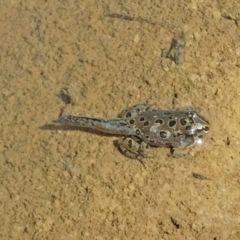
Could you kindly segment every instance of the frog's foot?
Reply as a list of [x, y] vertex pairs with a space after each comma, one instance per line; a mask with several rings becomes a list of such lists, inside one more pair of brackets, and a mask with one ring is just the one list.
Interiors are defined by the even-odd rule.
[[119, 115], [120, 118], [135, 118], [137, 116], [141, 115], [146, 112], [152, 109], [152, 106], [150, 104], [146, 103], [142, 103], [142, 104], [135, 105], [123, 111]]
[[171, 147], [170, 156], [177, 159], [186, 157], [186, 154], [181, 150], [177, 148], [172, 148]]
[[130, 136], [132, 137], [125, 137], [121, 138], [118, 142], [118, 145], [119, 149], [126, 157], [139, 160], [144, 166], [144, 158], [148, 158], [149, 156], [148, 151], [150, 146], [140, 139], [134, 136]]

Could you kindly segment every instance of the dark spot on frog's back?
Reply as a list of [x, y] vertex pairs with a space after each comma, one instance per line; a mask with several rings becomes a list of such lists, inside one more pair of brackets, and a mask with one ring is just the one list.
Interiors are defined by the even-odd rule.
[[182, 132], [178, 131], [179, 132], [174, 132], [173, 137], [176, 138], [182, 135]]
[[140, 122], [141, 120], [141, 122], [145, 120], [144, 116], [143, 118], [142, 116], [139, 120]]
[[176, 121], [175, 120], [171, 120], [170, 122], [169, 120], [169, 127], [174, 127], [176, 125]]
[[189, 123], [191, 124], [195, 123], [194, 122], [193, 118], [189, 118]]
[[134, 124], [135, 123], [134, 119], [132, 119], [128, 122], [131, 124]]
[[131, 112], [127, 112], [126, 116], [127, 118], [131, 117]]
[[161, 119], [157, 119], [156, 118], [155, 123], [163, 124], [165, 122]]
[[141, 133], [142, 132], [138, 129], [135, 130], [137, 131], [135, 131], [137, 135], [140, 135]]
[[160, 134], [161, 138], [166, 139], [168, 137], [168, 133], [165, 131], [160, 131]]
[[145, 126], [148, 126], [149, 124], [149, 122], [147, 121], [146, 122], [145, 121], [143, 125]]
[[186, 118], [182, 118], [180, 121], [180, 123], [183, 127], [184, 126], [188, 123], [187, 122]]

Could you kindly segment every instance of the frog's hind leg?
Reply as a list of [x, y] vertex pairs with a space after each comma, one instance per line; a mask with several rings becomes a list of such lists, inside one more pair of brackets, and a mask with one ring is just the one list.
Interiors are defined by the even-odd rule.
[[119, 150], [120, 150], [122, 154], [129, 158], [136, 159], [140, 161], [140, 162], [144, 164], [144, 163], [143, 159], [148, 157], [148, 155], [149, 145], [140, 139], [134, 136], [129, 137], [128, 135], [128, 137], [124, 137], [119, 140], [118, 143]]
[[121, 118], [135, 118], [137, 116], [141, 115], [146, 112], [152, 109], [152, 106], [150, 104], [146, 103], [142, 103], [142, 104], [135, 105], [129, 108], [128, 108], [120, 113], [119, 116]]

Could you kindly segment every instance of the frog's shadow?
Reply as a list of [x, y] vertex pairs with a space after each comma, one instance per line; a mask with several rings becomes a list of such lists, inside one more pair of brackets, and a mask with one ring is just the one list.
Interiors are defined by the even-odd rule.
[[[78, 131], [85, 132], [91, 134], [100, 135], [98, 136], [113, 137], [119, 137], [121, 138], [122, 136], [111, 134], [103, 133], [99, 131], [83, 127], [70, 126], [66, 126], [51, 124], [47, 124], [42, 126], [39, 128], [43, 130], [58, 131]], [[118, 140], [120, 139], [117, 139], [113, 140], [113, 142], [114, 147], [115, 147], [120, 151], [119, 147], [119, 143]]]
[[[103, 133], [99, 131], [84, 127], [68, 126], [59, 125], [51, 124], [47, 124], [40, 127], [41, 130], [58, 131], [79, 131], [88, 133], [93, 134], [100, 136], [111, 137], [117, 137], [118, 139], [114, 139], [113, 142], [114, 147], [116, 147], [120, 153], [126, 156], [122, 151], [120, 148], [119, 141], [119, 137], [120, 138], [124, 137], [121, 135], [111, 134]], [[174, 151], [174, 149], [170, 147], [170, 153], [171, 155]], [[158, 148], [154, 146], [152, 146], [150, 147], [156, 148]], [[141, 160], [140, 162], [142, 163]]]

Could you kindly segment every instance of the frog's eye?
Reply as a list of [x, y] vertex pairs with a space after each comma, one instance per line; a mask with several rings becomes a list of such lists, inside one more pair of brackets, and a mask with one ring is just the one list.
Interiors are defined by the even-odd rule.
[[207, 126], [206, 126], [202, 129], [207, 132], [209, 131], [209, 127]]

